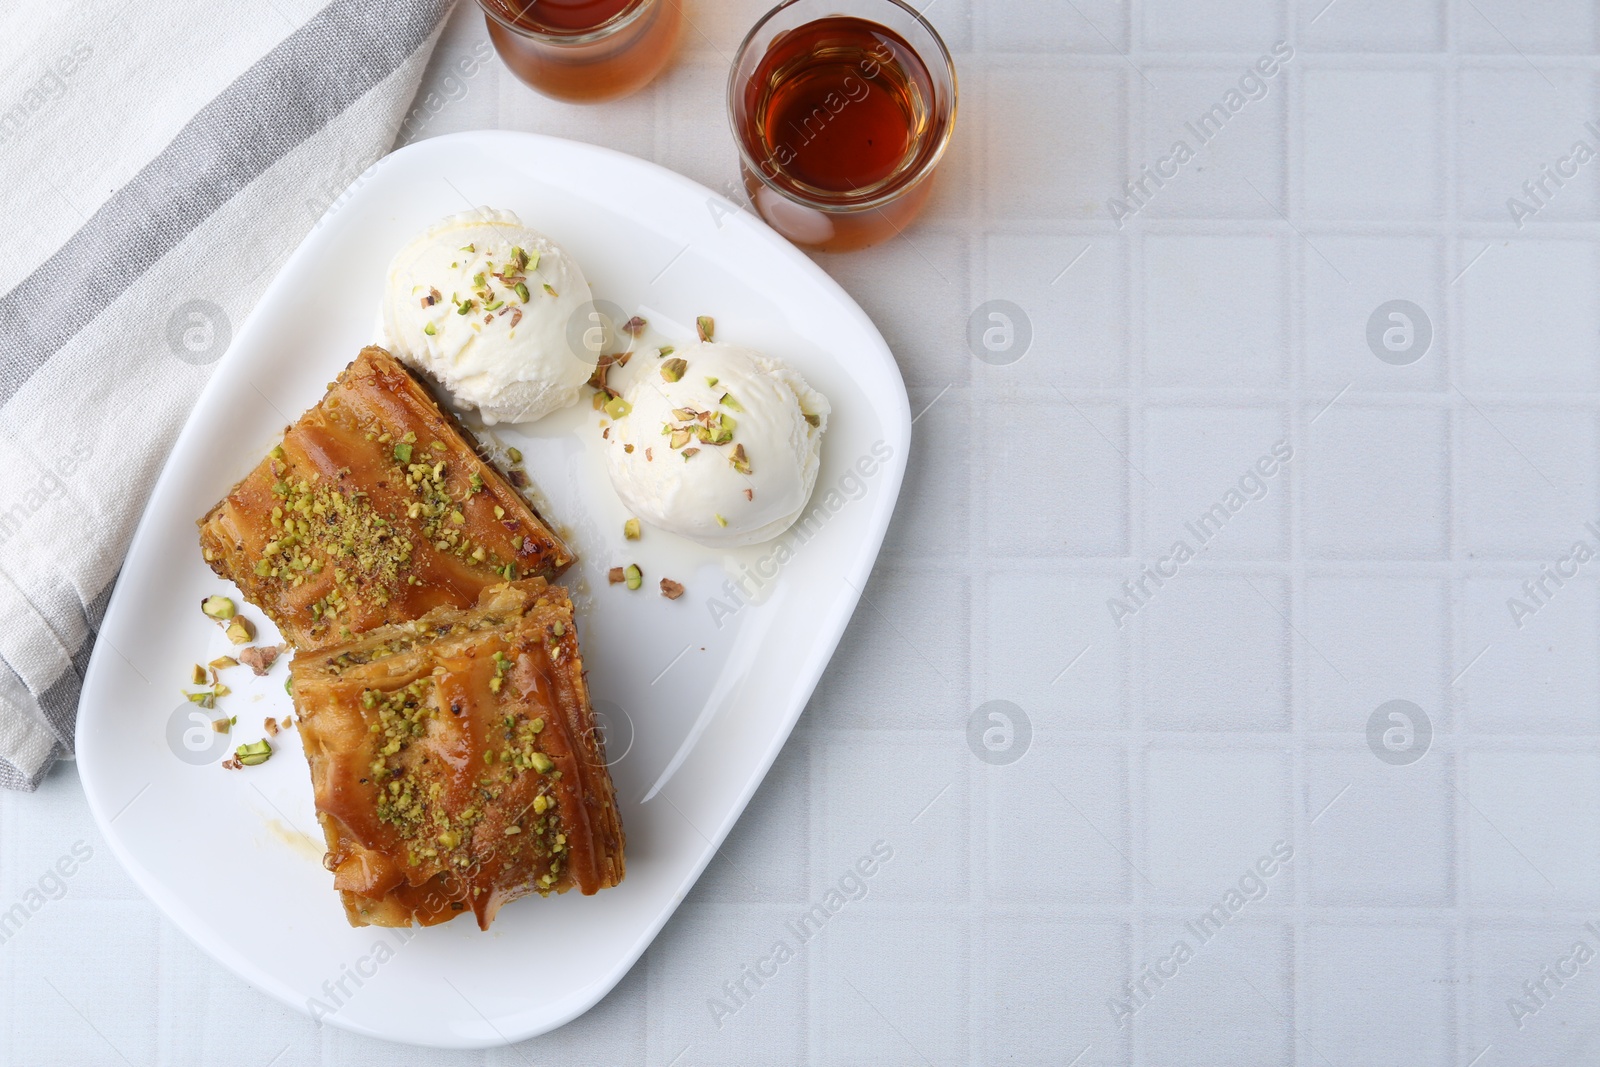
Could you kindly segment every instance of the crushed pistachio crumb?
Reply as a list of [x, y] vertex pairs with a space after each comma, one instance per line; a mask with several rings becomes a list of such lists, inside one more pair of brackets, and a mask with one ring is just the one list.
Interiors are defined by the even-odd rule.
[[273, 754], [273, 750], [269, 742], [265, 739], [241, 745], [235, 750], [234, 757], [242, 766], [256, 766], [267, 762]]

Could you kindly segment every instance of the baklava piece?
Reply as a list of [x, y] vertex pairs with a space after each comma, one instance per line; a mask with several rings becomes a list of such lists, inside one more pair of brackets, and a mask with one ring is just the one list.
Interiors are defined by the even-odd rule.
[[594, 892], [622, 881], [624, 840], [602, 738], [596, 734], [568, 594], [538, 578], [490, 587], [472, 610], [435, 609], [414, 622], [376, 628], [351, 643], [295, 655], [292, 667], [296, 709], [328, 851], [326, 858], [352, 926], [432, 926], [470, 911], [486, 930], [503, 904], [529, 893]]
[[202, 555], [216, 573], [236, 583], [249, 601], [263, 610], [296, 648], [315, 648], [345, 640], [375, 626], [412, 620], [437, 607], [469, 608], [487, 585], [534, 576], [553, 579], [572, 563], [572, 554], [511, 485], [479, 456], [470, 439], [416, 378], [380, 347], [366, 347], [330, 387], [323, 399], [288, 429], [282, 442], [199, 522]]

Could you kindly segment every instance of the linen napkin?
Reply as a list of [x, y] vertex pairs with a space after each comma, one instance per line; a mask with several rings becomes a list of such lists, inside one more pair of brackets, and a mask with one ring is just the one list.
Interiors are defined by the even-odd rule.
[[71, 754], [81, 679], [116, 575], [148, 493], [193, 402], [242, 318], [279, 265], [349, 184], [391, 147], [452, 0], [335, 0], [325, 6], [276, 0], [238, 7], [186, 0], [64, 5], [10, 23], [0, 54], [0, 242], [0, 569], [0, 787], [32, 790], [55, 759]]

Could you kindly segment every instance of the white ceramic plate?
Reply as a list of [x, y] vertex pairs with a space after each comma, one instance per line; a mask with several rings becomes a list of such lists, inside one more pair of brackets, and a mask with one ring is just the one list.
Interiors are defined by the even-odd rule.
[[[398, 151], [364, 174], [286, 263], [222, 359], [174, 449], [132, 543], [86, 676], [76, 737], [80, 774], [101, 831], [140, 887], [196, 944], [260, 989], [335, 1026], [392, 1040], [443, 1047], [487, 1047], [538, 1035], [577, 1017], [607, 993], [644, 951], [713, 856], [784, 743], [846, 626], [882, 541], [899, 489], [911, 430], [907, 394], [887, 346], [858, 306], [805, 256], [717, 194], [655, 165], [593, 146], [530, 135], [487, 131], [437, 138]], [[214, 577], [198, 555], [195, 521], [233, 485], [371, 337], [389, 257], [410, 237], [438, 218], [479, 205], [509, 208], [565, 246], [588, 272], [595, 295], [642, 315], [667, 338], [691, 338], [696, 315], [714, 315], [718, 339], [750, 344], [787, 360], [833, 403], [809, 534], [724, 555], [649, 529], [640, 543], [622, 540], [623, 517], [598, 455], [598, 416], [585, 404], [531, 426], [494, 428], [494, 439], [521, 448], [545, 509], [581, 560], [563, 581], [575, 591], [591, 693], [603, 714], [628, 844], [626, 882], [592, 897], [528, 898], [507, 907], [487, 934], [466, 919], [414, 933], [350, 928], [320, 858], [323, 848], [297, 732], [278, 736], [276, 755], [262, 767], [227, 772], [181, 696], [191, 665], [230, 651], [224, 635], [197, 610], [203, 595], [238, 592]], [[218, 712], [239, 717], [230, 745], [262, 737], [263, 718], [289, 713], [283, 662], [262, 680], [234, 668]], [[606, 584], [608, 567], [638, 561], [648, 579], [638, 593]], [[685, 583], [687, 595], [670, 603], [654, 587], [663, 575]], [[269, 642], [278, 636], [255, 608], [245, 609]], [[725, 584], [738, 577], [746, 592], [736, 601]]]

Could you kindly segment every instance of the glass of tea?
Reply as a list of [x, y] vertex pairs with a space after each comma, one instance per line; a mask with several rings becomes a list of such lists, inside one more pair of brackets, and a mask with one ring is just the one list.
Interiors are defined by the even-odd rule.
[[642, 88], [664, 68], [672, 56], [684, 20], [678, 0], [479, 0], [493, 45], [508, 68], [524, 83], [547, 96], [574, 102], [594, 102], [619, 98]]
[[934, 28], [912, 8], [898, 0], [788, 0], [769, 12], [748, 34], [734, 62], [728, 89], [730, 115], [746, 191], [763, 219], [795, 243], [825, 252], [862, 248], [896, 234], [912, 220], [929, 197], [934, 172], [951, 136], [957, 105], [957, 80], [949, 52]]

